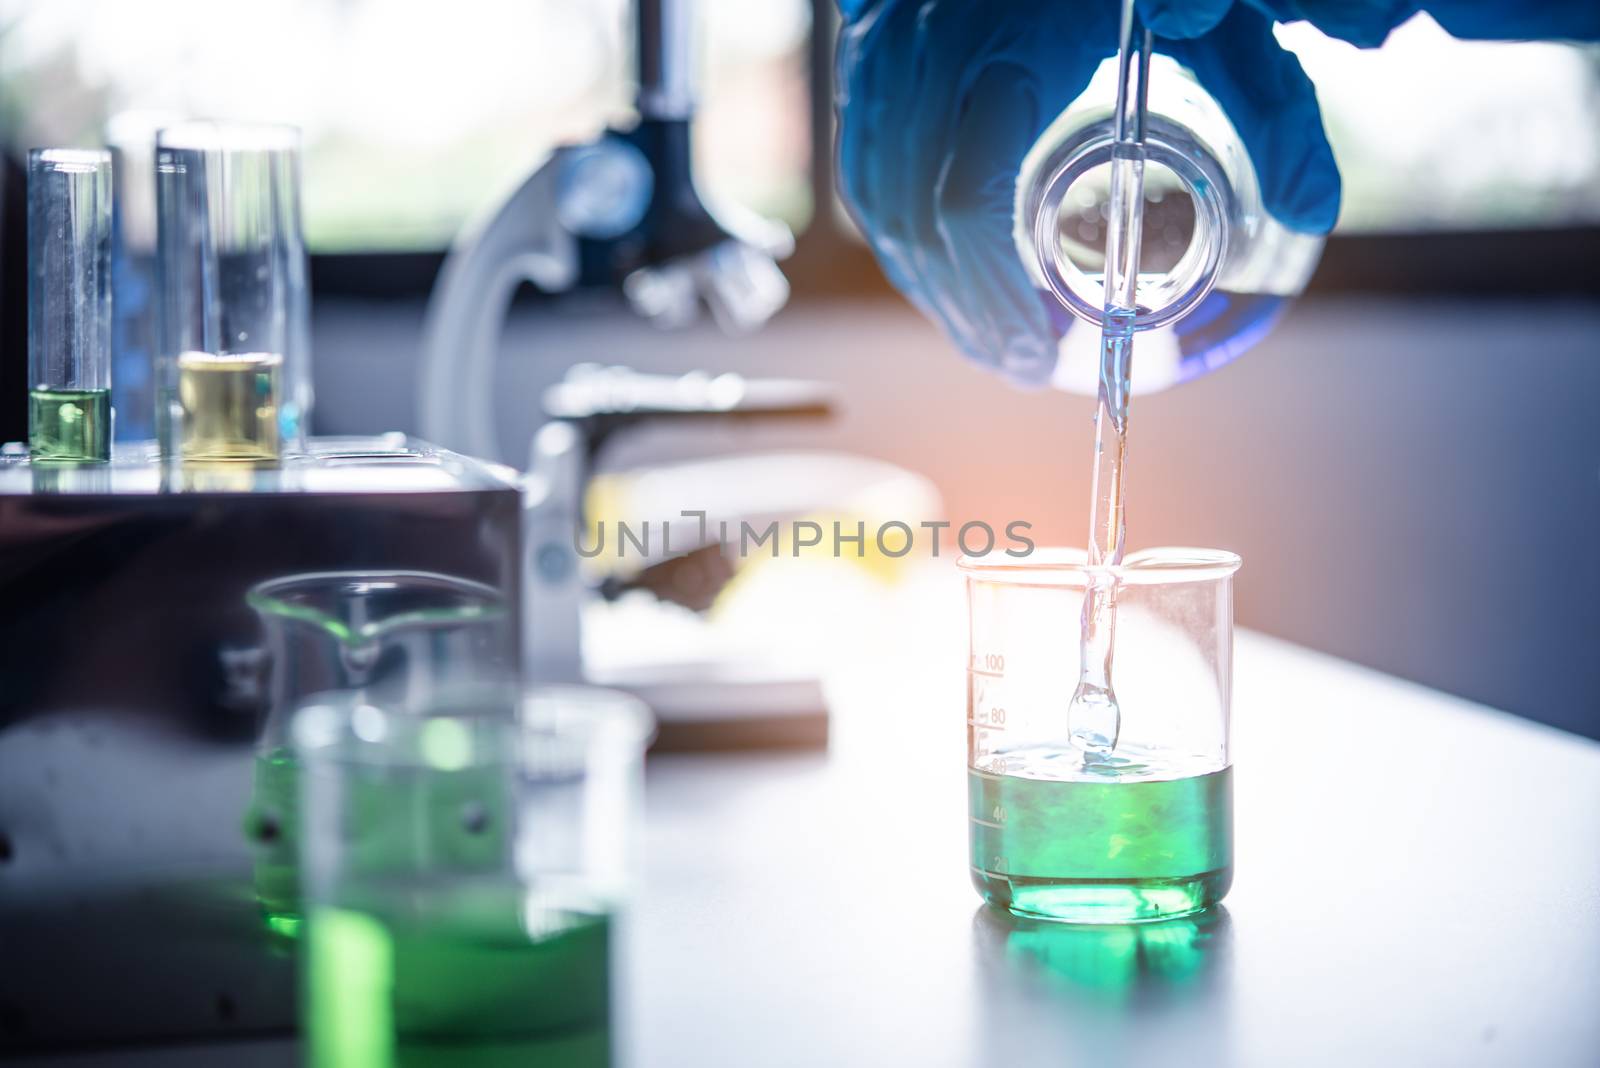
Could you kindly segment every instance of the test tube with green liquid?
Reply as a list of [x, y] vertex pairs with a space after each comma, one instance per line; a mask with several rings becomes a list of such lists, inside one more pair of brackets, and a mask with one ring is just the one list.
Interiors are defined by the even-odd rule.
[[30, 456], [35, 463], [89, 463], [109, 461], [112, 436], [110, 255], [112, 228], [111, 156], [104, 150], [46, 148], [30, 150], [28, 170], [29, 430]]

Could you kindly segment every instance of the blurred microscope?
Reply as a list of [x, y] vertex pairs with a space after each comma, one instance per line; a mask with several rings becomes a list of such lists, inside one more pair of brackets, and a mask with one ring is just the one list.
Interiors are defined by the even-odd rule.
[[[637, 0], [638, 123], [628, 131], [608, 130], [590, 143], [557, 148], [488, 220], [460, 235], [436, 283], [424, 328], [418, 416], [424, 437], [469, 455], [505, 459], [495, 420], [495, 373], [504, 321], [517, 288], [530, 282], [546, 295], [600, 289], [619, 293], [632, 312], [659, 328], [687, 327], [706, 312], [727, 333], [746, 333], [762, 326], [788, 301], [789, 287], [777, 264], [794, 246], [786, 226], [727, 206], [711, 209], [696, 190], [691, 167], [693, 6], [689, 0]], [[732, 649], [706, 615], [738, 567], [712, 543], [680, 536], [678, 553], [656, 553], [630, 572], [599, 574], [575, 552], [578, 535], [596, 521], [621, 517], [588, 514], [596, 460], [607, 441], [638, 426], [664, 422], [825, 418], [833, 408], [828, 389], [816, 383], [688, 373], [682, 376], [639, 375], [624, 368], [579, 367], [543, 398], [547, 423], [533, 437], [525, 531], [525, 662], [533, 678], [594, 682], [632, 690], [650, 703], [661, 724], [661, 744], [693, 746], [819, 744], [826, 738], [826, 712], [816, 672], [744, 642]], [[666, 519], [718, 499], [709, 520], [783, 519], [829, 511], [830, 500], [901, 472], [861, 458], [827, 455], [799, 465], [788, 455], [730, 457], [653, 473], [652, 484], [676, 487], [648, 518]], [[794, 487], [786, 499], [772, 500], [774, 482]]]
[[695, 321], [704, 305], [724, 329], [743, 333], [760, 327], [787, 302], [789, 287], [775, 261], [792, 252], [792, 237], [785, 225], [720, 205], [714, 215], [696, 190], [691, 167], [691, 128], [695, 105], [691, 67], [694, 10], [689, 0], [637, 0], [638, 123], [628, 132], [608, 130], [591, 143], [558, 147], [492, 216], [459, 236], [436, 283], [425, 325], [418, 414], [425, 437], [471, 455], [494, 457], [500, 450], [493, 419], [493, 376], [505, 316], [516, 289], [529, 281], [547, 295], [594, 287], [620, 289], [629, 307], [656, 325], [679, 328]]

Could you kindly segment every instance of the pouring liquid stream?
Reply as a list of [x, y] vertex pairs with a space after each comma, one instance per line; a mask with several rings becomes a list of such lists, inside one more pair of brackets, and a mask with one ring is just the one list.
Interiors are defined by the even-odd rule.
[[1125, 0], [1122, 13], [1118, 95], [1114, 126], [1104, 282], [1105, 290], [1088, 547], [1088, 574], [1081, 616], [1079, 681], [1068, 710], [1069, 738], [1083, 756], [1084, 767], [1114, 767], [1122, 715], [1112, 683], [1116, 621], [1116, 569], [1122, 562], [1126, 543], [1125, 480], [1130, 376], [1143, 212], [1144, 132], [1151, 35], [1140, 27], [1131, 0]]

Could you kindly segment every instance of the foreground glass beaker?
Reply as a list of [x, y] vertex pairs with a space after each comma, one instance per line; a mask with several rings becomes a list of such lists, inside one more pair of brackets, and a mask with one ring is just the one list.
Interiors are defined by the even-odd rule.
[[257, 584], [245, 598], [262, 622], [267, 666], [266, 715], [257, 744], [252, 799], [244, 824], [254, 850], [254, 886], [267, 926], [281, 935], [296, 936], [301, 917], [297, 862], [299, 826], [298, 768], [289, 739], [289, 722], [295, 707], [319, 694], [348, 690], [369, 704], [394, 709], [437, 707], [465, 690], [510, 706], [518, 693], [515, 627], [508, 614], [504, 596], [488, 585], [453, 576], [418, 571], [349, 571], [292, 574]]
[[1079, 640], [1087, 572], [1081, 552], [1042, 550], [1025, 559], [962, 557], [969, 607], [968, 763], [970, 866], [974, 884], [986, 902], [1022, 915], [1085, 923], [1126, 923], [1168, 918], [1198, 911], [1223, 899], [1232, 879], [1232, 786], [1228, 744], [1232, 639], [1232, 577], [1241, 562], [1235, 554], [1212, 550], [1167, 548], [1131, 553], [1116, 571], [1113, 677], [1121, 708], [1121, 730], [1110, 757], [1090, 762], [1070, 738], [1068, 711], [1079, 677]]
[[310, 1065], [367, 1068], [420, 1064], [524, 1064], [609, 1065], [612, 1060], [612, 926], [629, 883], [630, 834], [652, 720], [642, 704], [622, 693], [573, 687], [534, 691], [515, 715], [491, 702], [407, 711], [385, 710], [348, 695], [305, 705], [295, 718], [294, 736], [302, 770], [302, 868], [308, 920], [302, 958], [305, 1037]]

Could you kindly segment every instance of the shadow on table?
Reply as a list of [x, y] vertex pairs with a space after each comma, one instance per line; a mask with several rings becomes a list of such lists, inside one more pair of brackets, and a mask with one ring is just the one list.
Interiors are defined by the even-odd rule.
[[107, 880], [107, 885], [41, 889], [0, 899], [0, 1021], [0, 1062], [21, 1051], [84, 1050], [96, 1047], [129, 1049], [140, 1044], [226, 1041], [293, 1034], [296, 1015], [293, 948], [265, 925], [247, 871], [216, 867], [155, 868], [140, 880]]
[[1021, 918], [984, 906], [974, 913], [973, 932], [985, 1053], [1055, 1064], [1065, 1056], [1139, 1061], [1181, 1056], [1188, 1065], [1227, 1061], [1230, 1037], [1229, 976], [1232, 945], [1231, 919], [1221, 906], [1195, 916], [1140, 925], [1079, 926]]

